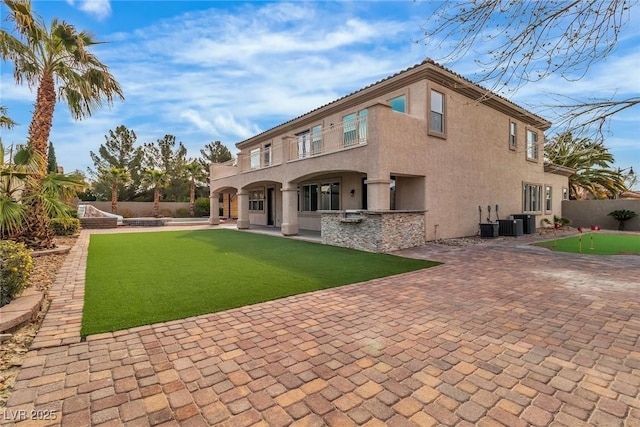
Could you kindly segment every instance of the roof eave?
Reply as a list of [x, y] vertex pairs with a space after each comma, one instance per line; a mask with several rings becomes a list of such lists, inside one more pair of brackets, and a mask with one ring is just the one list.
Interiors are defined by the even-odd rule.
[[399, 72], [306, 113], [235, 144], [238, 149], [248, 146], [259, 140], [269, 139], [286, 133], [288, 128], [292, 129], [301, 126], [307, 121], [311, 122], [333, 113], [361, 103], [367, 99], [373, 100], [387, 92], [424, 79], [430, 80], [448, 87], [452, 90], [476, 101], [487, 105], [510, 116], [514, 117], [543, 131], [547, 130], [551, 126], [550, 122], [528, 111], [514, 103], [480, 86], [431, 60], [427, 59], [421, 63]]

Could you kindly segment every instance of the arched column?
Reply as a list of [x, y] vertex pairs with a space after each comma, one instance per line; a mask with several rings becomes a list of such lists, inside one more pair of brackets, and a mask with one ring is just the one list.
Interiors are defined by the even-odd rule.
[[299, 230], [297, 206], [298, 202], [297, 185], [292, 183], [283, 184], [282, 190], [282, 206], [283, 220], [281, 226], [281, 233], [286, 236], [297, 235]]
[[210, 195], [210, 210], [209, 225], [217, 225], [220, 223], [219, 212], [219, 193], [211, 192]]
[[384, 179], [368, 179], [364, 182], [367, 184], [367, 209], [373, 211], [386, 211], [390, 210], [390, 188], [391, 180], [388, 178]]
[[249, 212], [249, 195], [246, 189], [242, 189], [237, 192], [238, 202], [238, 212], [237, 229], [247, 229], [250, 227]]

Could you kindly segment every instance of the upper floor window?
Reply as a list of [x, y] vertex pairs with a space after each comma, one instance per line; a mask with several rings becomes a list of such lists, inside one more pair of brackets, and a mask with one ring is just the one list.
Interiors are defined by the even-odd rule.
[[306, 157], [311, 154], [311, 134], [309, 130], [296, 134], [297, 139], [298, 149], [298, 158], [302, 158]]
[[406, 99], [404, 95], [389, 99], [388, 101], [391, 106], [393, 111], [404, 113], [406, 112], [406, 105], [405, 101]]
[[264, 147], [263, 158], [265, 167], [271, 165], [271, 152], [272, 148], [271, 144], [266, 144]]
[[517, 141], [517, 126], [515, 122], [510, 122], [510, 128], [509, 143], [509, 147], [512, 151], [516, 149]]
[[542, 202], [541, 198], [542, 194], [542, 187], [541, 185], [525, 183], [523, 186], [523, 212], [540, 212], [542, 209]]
[[311, 131], [312, 134], [311, 139], [312, 137], [312, 145], [311, 149], [313, 154], [317, 154], [321, 152], [322, 150], [322, 126], [318, 125], [313, 127]]
[[358, 112], [347, 115], [343, 117], [343, 145], [348, 146], [365, 143], [367, 138], [367, 116], [368, 112], [366, 109]]
[[252, 169], [256, 169], [260, 168], [260, 153], [261, 149], [259, 147], [252, 149], [250, 152], [250, 168]]
[[527, 140], [526, 153], [528, 159], [537, 160], [538, 158], [538, 134], [530, 130], [527, 130]]
[[429, 127], [430, 131], [443, 134], [445, 128], [444, 105], [444, 95], [437, 91], [431, 89], [430, 98], [430, 125]]

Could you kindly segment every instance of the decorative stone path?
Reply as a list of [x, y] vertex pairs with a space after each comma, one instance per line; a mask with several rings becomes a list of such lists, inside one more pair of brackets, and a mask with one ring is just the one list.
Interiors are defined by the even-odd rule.
[[297, 296], [228, 311], [88, 337], [85, 343], [78, 338], [88, 233], [84, 230], [53, 287], [58, 294], [18, 378], [7, 408], [0, 415], [4, 425], [23, 418], [25, 425], [238, 426], [433, 426], [530, 426], [640, 426], [640, 263], [638, 257], [594, 257], [557, 253], [524, 245], [525, 237], [463, 248], [432, 245], [400, 252], [404, 255], [446, 262], [435, 268]]

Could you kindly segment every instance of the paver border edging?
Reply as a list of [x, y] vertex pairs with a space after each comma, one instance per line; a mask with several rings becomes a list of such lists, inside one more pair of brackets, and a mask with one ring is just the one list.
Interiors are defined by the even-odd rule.
[[31, 346], [31, 350], [51, 347], [80, 342], [81, 340], [80, 333], [84, 296], [84, 282], [86, 266], [86, 258], [90, 233], [82, 229], [75, 244], [69, 251], [66, 258], [57, 274], [49, 293], [51, 300], [49, 308]]

